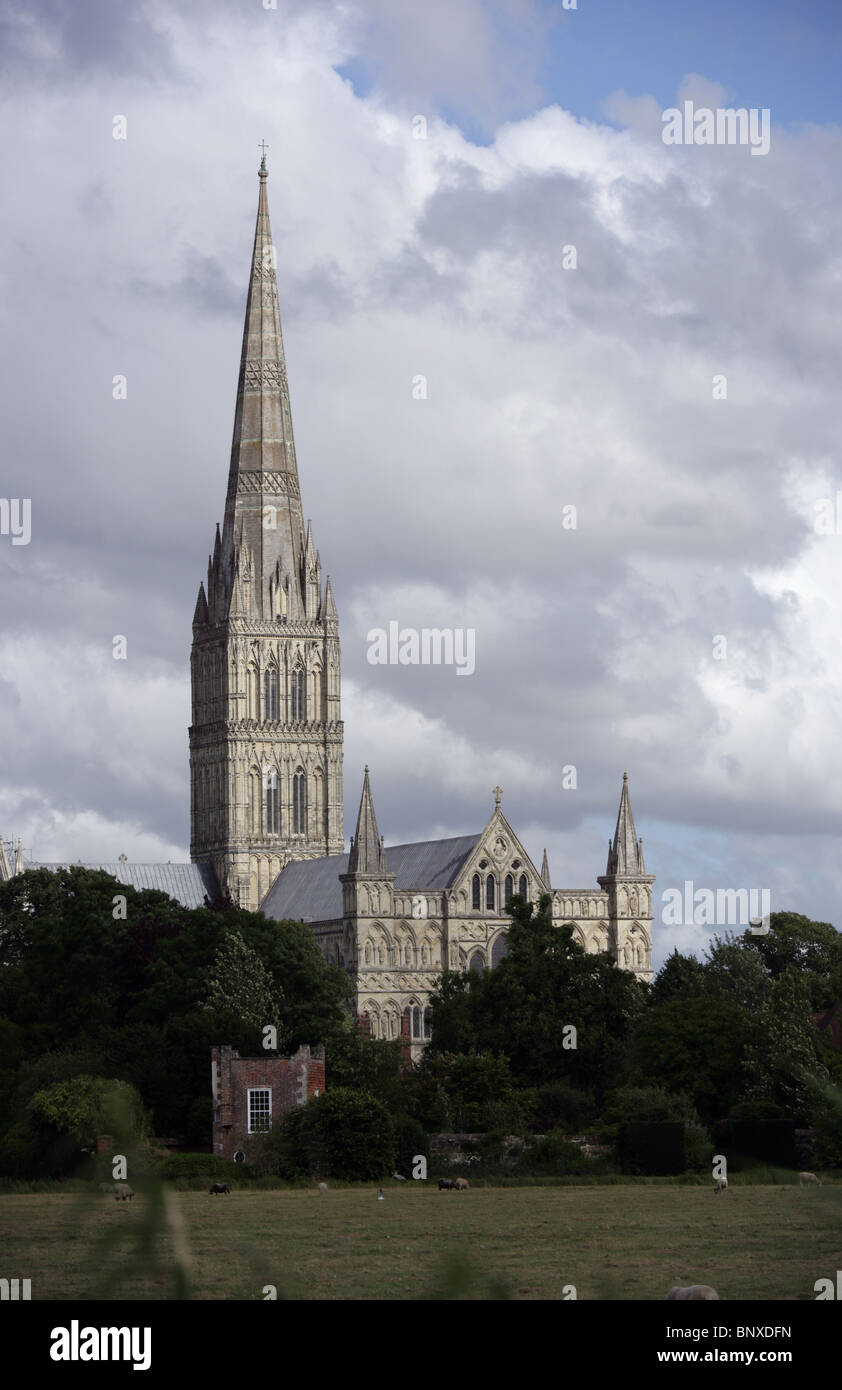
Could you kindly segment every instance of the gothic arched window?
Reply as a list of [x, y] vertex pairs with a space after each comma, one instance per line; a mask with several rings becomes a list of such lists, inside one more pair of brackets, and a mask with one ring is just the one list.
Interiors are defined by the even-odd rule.
[[306, 802], [306, 780], [304, 772], [299, 769], [294, 776], [293, 781], [293, 834], [306, 834], [307, 807]]
[[249, 820], [248, 829], [251, 834], [258, 835], [260, 831], [260, 775], [257, 768], [252, 768], [249, 773]]
[[525, 898], [527, 898], [528, 892], [528, 884], [526, 876], [522, 874], [519, 880], [519, 894]]
[[491, 954], [491, 967], [495, 969], [508, 953], [508, 949], [507, 940], [505, 934], [501, 934], [497, 938], [494, 943]]
[[314, 822], [316, 835], [320, 837], [326, 834], [325, 819], [325, 805], [324, 778], [321, 769], [316, 769], [314, 776]]
[[412, 1036], [418, 1038], [422, 1036], [421, 1030], [422, 1024], [422, 1016], [420, 1007], [414, 1007], [412, 1011]]
[[431, 1012], [429, 1007], [424, 1009], [423, 1015], [424, 1037], [428, 1039], [431, 1035]]
[[472, 882], [472, 909], [479, 911], [481, 907], [481, 882], [479, 874], [474, 874]]
[[259, 719], [259, 685], [257, 668], [251, 663], [248, 668], [247, 677], [247, 717], [251, 719]]
[[306, 698], [305, 673], [302, 666], [297, 666], [293, 671], [291, 677], [291, 720], [296, 721], [302, 721], [306, 719]]
[[475, 952], [471, 957], [469, 961], [469, 970], [480, 971], [484, 970], [485, 964], [482, 956], [479, 952]]
[[493, 875], [489, 874], [486, 880], [486, 909], [493, 912], [495, 909], [496, 885]]
[[280, 830], [280, 809], [279, 798], [278, 777], [276, 769], [271, 769], [266, 772], [265, 783], [265, 826], [267, 834], [278, 834]]
[[514, 883], [513, 876], [510, 874], [506, 876], [505, 883], [505, 906], [508, 907], [514, 892]]
[[312, 701], [313, 717], [317, 720], [321, 720], [325, 718], [324, 703], [324, 675], [321, 667], [317, 666], [313, 671], [312, 676], [312, 693], [313, 697]]
[[268, 668], [264, 673], [264, 720], [278, 720], [278, 674], [274, 668]]

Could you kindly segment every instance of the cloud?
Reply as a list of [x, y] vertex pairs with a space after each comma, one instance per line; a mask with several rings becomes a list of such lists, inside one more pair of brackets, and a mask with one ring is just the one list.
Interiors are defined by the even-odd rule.
[[[95, 44], [86, 82], [49, 25], [51, 85], [19, 64], [5, 100], [8, 172], [0, 197], [8, 244], [3, 306], [15, 327], [0, 356], [6, 439], [5, 495], [32, 497], [32, 544], [14, 549], [0, 536], [5, 634], [0, 652], [1, 833], [48, 837], [54, 858], [91, 858], [92, 827], [112, 823], [129, 857], [187, 855], [188, 658], [191, 614], [224, 500], [256, 192], [257, 139], [269, 141], [270, 195], [303, 499], [339, 603], [346, 718], [346, 832], [356, 813], [362, 764], [371, 764], [381, 829], [389, 840], [467, 831], [484, 824], [496, 782], [533, 858], [548, 844], [555, 883], [591, 884], [602, 868], [625, 766], [656, 885], [742, 872], [732, 846], [794, 908], [832, 918], [838, 883], [827, 840], [842, 829], [842, 795], [824, 769], [839, 736], [833, 626], [839, 542], [814, 535], [811, 497], [836, 491], [839, 131], [777, 132], [768, 158], [750, 159], [746, 150], [666, 147], [648, 126], [654, 99], [613, 95], [602, 125], [551, 105], [495, 123], [491, 143], [476, 143], [432, 105], [425, 141], [412, 137], [413, 100], [393, 84], [412, 51], [415, 19], [301, 3], [286, 14], [178, 6], [145, 10], [170, 54], [152, 83], [141, 73], [114, 90]], [[364, 633], [394, 617], [408, 625], [476, 628], [477, 672], [466, 680], [445, 669], [370, 667]], [[365, 14], [385, 27], [365, 55], [394, 68], [363, 97], [340, 72], [365, 34]], [[497, 76], [487, 47], [477, 59], [476, 86], [495, 110]], [[420, 71], [435, 67], [445, 36], [431, 33]], [[109, 657], [114, 633], [130, 639], [125, 669]], [[686, 88], [710, 105], [720, 88], [695, 77]], [[112, 140], [111, 115], [126, 109], [128, 140]], [[459, 22], [479, 33], [485, 14], [466, 4]], [[455, 48], [442, 67], [442, 92], [459, 72]], [[562, 790], [561, 768], [578, 767], [578, 790]], [[113, 376], [126, 374], [128, 398], [113, 400]], [[713, 656], [715, 636], [727, 636], [727, 661]], [[417, 375], [428, 378], [426, 400], [412, 397]], [[566, 245], [576, 245], [577, 269], [564, 268]], [[13, 119], [27, 94], [31, 119]]]

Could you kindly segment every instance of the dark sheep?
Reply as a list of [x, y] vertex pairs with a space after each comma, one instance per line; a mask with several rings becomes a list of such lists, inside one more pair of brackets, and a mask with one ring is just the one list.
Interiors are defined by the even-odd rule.
[[214, 1183], [209, 1190], [209, 1195], [216, 1195], [221, 1194], [230, 1195], [230, 1186], [226, 1183]]
[[456, 1185], [453, 1179], [441, 1178], [438, 1181], [438, 1191], [447, 1190], [453, 1190]]

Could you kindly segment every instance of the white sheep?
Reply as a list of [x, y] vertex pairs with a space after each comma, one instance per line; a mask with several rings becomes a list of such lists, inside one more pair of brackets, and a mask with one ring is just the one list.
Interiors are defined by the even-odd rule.
[[720, 1300], [717, 1291], [710, 1286], [702, 1285], [694, 1285], [686, 1287], [674, 1286], [665, 1297], [665, 1300]]
[[728, 1181], [726, 1177], [722, 1177], [716, 1181], [714, 1189], [714, 1195], [715, 1195], [728, 1191]]
[[810, 1172], [800, 1172], [798, 1175], [800, 1185], [802, 1186], [812, 1184], [821, 1185], [821, 1180], [814, 1174]]
[[328, 1185], [324, 1182], [318, 1182], [318, 1189], [319, 1194], [326, 1194], [328, 1191]]

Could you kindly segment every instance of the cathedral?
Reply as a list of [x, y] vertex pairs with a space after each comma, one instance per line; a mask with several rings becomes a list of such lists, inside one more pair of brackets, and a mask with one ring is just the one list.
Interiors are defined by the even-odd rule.
[[[224, 519], [195, 604], [191, 661], [192, 721], [189, 733], [191, 807], [190, 864], [136, 865], [126, 863], [93, 865], [138, 888], [159, 887], [189, 907], [221, 893], [276, 920], [301, 919], [311, 927], [326, 960], [344, 966], [356, 984], [355, 1012], [372, 1037], [411, 1039], [411, 1053], [418, 1057], [429, 1034], [428, 998], [443, 970], [493, 968], [506, 952], [507, 906], [512, 896], [550, 894], [553, 918], [573, 926], [575, 937], [587, 952], [607, 952], [619, 966], [651, 981], [652, 887], [632, 815], [626, 774], [605, 871], [594, 888], [553, 888], [546, 853], [539, 871], [503, 813], [501, 788], [494, 788], [494, 808], [483, 829], [453, 838], [386, 847], [379, 832], [369, 771], [366, 767], [355, 831], [346, 852], [344, 834], [339, 618], [329, 576], [323, 580], [320, 555], [302, 511], [267, 196], [266, 157], [260, 165], [257, 218], [245, 315]], [[0, 843], [0, 879], [38, 864], [25, 862], [19, 846], [12, 869]]]

